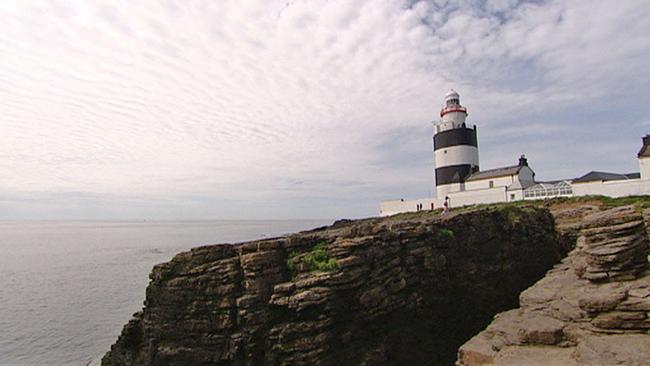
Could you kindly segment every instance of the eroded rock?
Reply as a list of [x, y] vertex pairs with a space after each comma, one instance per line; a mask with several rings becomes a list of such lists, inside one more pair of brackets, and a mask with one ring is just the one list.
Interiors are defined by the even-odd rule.
[[586, 215], [575, 250], [565, 259], [548, 272], [546, 276], [520, 295], [520, 308], [496, 315], [491, 324], [459, 349], [457, 361], [457, 366], [505, 365], [647, 365], [650, 358], [650, 321], [647, 310], [650, 306], [650, 271], [648, 267], [648, 241], [645, 225], [635, 207], [627, 206]]

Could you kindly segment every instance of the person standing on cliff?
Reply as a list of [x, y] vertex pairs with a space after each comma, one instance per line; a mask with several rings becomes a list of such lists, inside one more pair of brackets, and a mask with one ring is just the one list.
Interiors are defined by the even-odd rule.
[[447, 195], [443, 204], [443, 208], [442, 215], [445, 216], [449, 213], [449, 198]]

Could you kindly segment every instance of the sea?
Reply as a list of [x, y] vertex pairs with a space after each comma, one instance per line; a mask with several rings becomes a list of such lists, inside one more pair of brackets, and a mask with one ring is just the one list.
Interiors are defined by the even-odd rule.
[[232, 243], [261, 238], [267, 238], [330, 224], [333, 220], [264, 220], [244, 221], [225, 220], [221, 221], [0, 221], [0, 366], [94, 365], [116, 340], [124, 324], [142, 307], [149, 274], [153, 265], [170, 260], [176, 253], [201, 245], [217, 243]]

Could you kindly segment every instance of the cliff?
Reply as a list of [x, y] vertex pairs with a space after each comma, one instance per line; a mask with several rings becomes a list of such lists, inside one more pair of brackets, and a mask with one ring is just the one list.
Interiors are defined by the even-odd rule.
[[516, 306], [519, 293], [541, 278], [550, 267], [559, 261], [562, 249], [555, 232], [553, 219], [547, 210], [534, 208], [500, 207], [473, 211], [442, 218], [430, 212], [377, 219], [337, 222], [333, 226], [278, 238], [232, 245], [223, 244], [200, 247], [177, 255], [169, 262], [155, 266], [151, 274], [144, 307], [124, 328], [122, 334], [102, 360], [103, 366], [156, 365], [414, 365], [453, 364], [459, 346], [487, 325], [496, 313]]
[[566, 222], [558, 227], [567, 231], [569, 236], [577, 236], [577, 245], [561, 263], [557, 265], [541, 280], [520, 295], [520, 307], [497, 315], [488, 327], [462, 346], [459, 351], [457, 366], [508, 365], [648, 365], [650, 358], [650, 273], [648, 266], [649, 243], [643, 217], [638, 207], [627, 206], [601, 211], [595, 206], [584, 206], [578, 209], [558, 210], [555, 216]]

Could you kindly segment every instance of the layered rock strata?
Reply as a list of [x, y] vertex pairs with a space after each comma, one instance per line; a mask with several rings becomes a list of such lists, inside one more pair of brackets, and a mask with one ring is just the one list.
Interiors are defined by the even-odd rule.
[[[224, 244], [200, 247], [177, 255], [170, 262], [155, 266], [151, 274], [144, 307], [124, 328], [122, 334], [103, 359], [103, 366], [156, 365], [415, 365], [452, 364], [459, 345], [485, 326], [495, 313], [516, 306], [518, 294], [537, 280], [559, 259], [557, 239], [552, 218], [547, 210], [507, 208], [470, 212], [441, 220], [432, 214], [404, 215], [398, 217], [338, 223], [330, 227], [279, 238], [233, 245]], [[325, 248], [327, 256], [335, 262], [333, 270], [319, 271], [310, 266], [317, 248]]]
[[548, 272], [544, 278], [520, 295], [520, 308], [499, 314], [489, 326], [459, 349], [457, 366], [499, 365], [648, 365], [650, 358], [650, 274], [648, 268], [648, 240], [642, 216], [634, 207], [628, 206], [587, 215], [584, 219], [576, 248], [558, 265]]
[[576, 252], [573, 258], [573, 267], [579, 277], [596, 282], [631, 280], [648, 267], [648, 242], [642, 215], [631, 205], [589, 215], [585, 220], [585, 225], [577, 242]]

